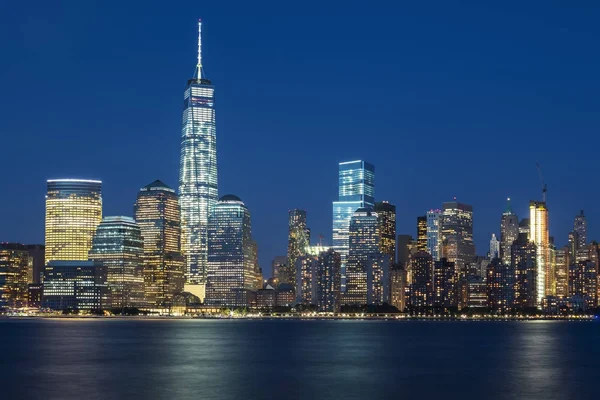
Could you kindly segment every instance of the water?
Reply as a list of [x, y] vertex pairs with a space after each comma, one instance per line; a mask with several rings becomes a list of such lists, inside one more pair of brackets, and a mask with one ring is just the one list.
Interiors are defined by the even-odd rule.
[[595, 397], [600, 373], [600, 322], [470, 322], [242, 320], [197, 320], [58, 319], [54, 320], [0, 320], [0, 399], [283, 399], [585, 399]]

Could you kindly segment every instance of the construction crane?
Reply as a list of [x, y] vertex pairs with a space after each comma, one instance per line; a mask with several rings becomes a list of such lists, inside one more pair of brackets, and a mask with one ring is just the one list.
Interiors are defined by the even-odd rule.
[[547, 186], [544, 182], [542, 173], [541, 168], [538, 162], [536, 162], [536, 165], [540, 181], [542, 188], [542, 200], [545, 204], [546, 200]]

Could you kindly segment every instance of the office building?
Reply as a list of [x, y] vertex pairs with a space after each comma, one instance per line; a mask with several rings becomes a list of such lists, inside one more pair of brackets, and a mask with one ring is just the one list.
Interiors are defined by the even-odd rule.
[[322, 251], [319, 255], [318, 259], [317, 274], [317, 304], [319, 311], [333, 312], [338, 310], [340, 304], [341, 288], [341, 255], [332, 249], [326, 251]]
[[134, 207], [135, 220], [141, 231], [143, 239], [143, 267], [145, 299], [150, 307], [164, 308], [169, 307], [173, 297], [183, 291], [185, 279], [185, 262], [180, 250], [181, 230], [178, 198], [175, 191], [159, 180], [157, 180], [140, 189]]
[[34, 283], [38, 284], [42, 282], [44, 268], [45, 262], [45, 246], [41, 244], [34, 244], [32, 245], [26, 245], [26, 247], [32, 260], [32, 281], [29, 283]]
[[426, 252], [419, 252], [411, 258], [411, 269], [412, 276], [410, 282], [410, 287], [409, 291], [410, 295], [409, 300], [409, 304], [413, 310], [421, 310], [432, 307], [434, 298], [433, 281], [433, 260], [431, 255]]
[[492, 236], [490, 242], [490, 246], [489, 255], [490, 259], [499, 258], [500, 258], [500, 241], [497, 239], [495, 234], [492, 234]]
[[413, 236], [405, 234], [401, 234], [397, 236], [397, 263], [407, 269], [410, 258], [410, 249], [413, 242]]
[[216, 136], [215, 103], [215, 89], [210, 80], [206, 78], [203, 70], [201, 44], [201, 34], [202, 22], [198, 21], [198, 56], [196, 70], [193, 78], [188, 80], [184, 95], [183, 119], [181, 137], [181, 146], [179, 180], [179, 202], [181, 213], [181, 249], [185, 258], [187, 283], [204, 285], [206, 276], [207, 256], [207, 234], [208, 220], [211, 210], [216, 204], [218, 197], [218, 186]]
[[457, 278], [455, 263], [452, 262], [442, 257], [439, 261], [434, 262], [433, 273], [433, 306], [443, 308], [448, 308], [454, 306], [456, 303], [455, 294], [456, 276]]
[[103, 217], [96, 231], [89, 254], [89, 260], [102, 262], [106, 269], [107, 284], [108, 292], [107, 306], [111, 308], [132, 307], [141, 307], [145, 306], [144, 297], [144, 266], [143, 262], [144, 256], [144, 242], [140, 228], [132, 218], [124, 216]]
[[295, 270], [296, 270], [296, 304], [312, 305], [316, 305], [317, 301], [318, 271], [318, 257], [311, 255], [305, 255], [296, 258]]
[[398, 264], [393, 264], [390, 269], [390, 305], [396, 307], [399, 311], [403, 312], [406, 308], [406, 296], [408, 283], [407, 282], [407, 275], [406, 271], [402, 265]]
[[486, 284], [482, 276], [474, 275], [467, 275], [460, 279], [456, 288], [456, 301], [458, 310], [471, 309], [469, 310], [477, 309], [484, 311], [487, 307], [487, 291]]
[[284, 268], [279, 277], [281, 283], [295, 283], [296, 279], [296, 272], [295, 268], [297, 259], [307, 255], [307, 249], [310, 244], [310, 231], [307, 227], [307, 218], [305, 210], [294, 209], [289, 210], [288, 219], [288, 258], [286, 264], [289, 268]]
[[19, 308], [26, 307], [28, 303], [28, 286], [32, 269], [32, 260], [26, 246], [16, 243], [0, 243], [0, 308]]
[[494, 258], [488, 266], [486, 285], [487, 283], [487, 291], [488, 307], [491, 311], [503, 313], [512, 308], [514, 301], [514, 270], [509, 264], [503, 264], [499, 258]]
[[374, 210], [378, 216], [380, 237], [380, 252], [389, 256], [389, 258], [392, 262], [396, 260], [396, 206], [386, 201], [376, 202]]
[[64, 310], [68, 309], [79, 310], [101, 310], [106, 308], [106, 295], [107, 291], [106, 280], [106, 269], [101, 262], [82, 260], [71, 260], [67, 261], [51, 261], [44, 267], [42, 307], [57, 310]]
[[74, 179], [56, 179], [47, 181], [46, 209], [45, 220], [45, 263], [54, 260], [88, 260], [88, 253], [91, 248], [93, 235], [102, 218], [101, 181]]
[[255, 261], [253, 255], [253, 243], [251, 229], [251, 213], [240, 198], [234, 195], [226, 195], [221, 197], [210, 214], [208, 234], [209, 254], [206, 287], [206, 304], [233, 307], [249, 307], [249, 299], [254, 289]]
[[442, 214], [442, 240], [443, 252], [442, 256], [455, 263], [457, 271], [463, 271], [467, 265], [473, 262], [475, 257], [475, 247], [473, 239], [473, 208], [469, 205], [460, 203], [456, 201], [443, 203]]
[[510, 250], [514, 241], [518, 239], [519, 231], [519, 223], [517, 215], [513, 212], [509, 198], [507, 202], [507, 207], [501, 218], [500, 231], [500, 257], [503, 263], [510, 263], [511, 257]]
[[428, 252], [427, 241], [427, 216], [417, 216], [417, 252]]
[[537, 274], [538, 270], [537, 265], [537, 246], [529, 240], [527, 233], [520, 233], [516, 241], [514, 241], [510, 251], [511, 257], [510, 265], [514, 271], [515, 280], [514, 285], [514, 307], [523, 309], [536, 307], [537, 303]]
[[556, 277], [556, 296], [560, 299], [566, 299], [568, 296], [568, 283], [569, 275], [570, 257], [571, 259], [569, 247], [565, 245], [565, 247], [556, 250], [556, 265], [555, 269]]
[[440, 227], [441, 210], [435, 209], [437, 210], [431, 210], [426, 213], [427, 224], [426, 228], [427, 244], [427, 251], [431, 254], [434, 261], [438, 261], [441, 257], [440, 252], [441, 239], [440, 236], [441, 232]]
[[[288, 275], [287, 266], [287, 256], [275, 256], [272, 262], [272, 270], [273, 284], [277, 287], [281, 282], [282, 276]], [[283, 280], [288, 279], [287, 277]]]
[[586, 218], [582, 209], [579, 215], [576, 216], [574, 222], [574, 227], [573, 231], [577, 233], [578, 245], [581, 248], [587, 245], [587, 223]]
[[591, 260], [587, 260], [585, 261], [578, 261], [571, 265], [569, 269], [569, 297], [573, 303], [579, 302], [583, 304], [583, 309], [588, 310], [597, 307], [598, 303], [598, 272], [595, 263]]
[[534, 242], [537, 248], [536, 256], [537, 274], [536, 278], [537, 280], [536, 284], [537, 294], [536, 298], [537, 306], [541, 306], [544, 297], [554, 295], [554, 274], [550, 260], [550, 250], [548, 220], [548, 211], [545, 202], [530, 201], [530, 220], [529, 237], [530, 241]]

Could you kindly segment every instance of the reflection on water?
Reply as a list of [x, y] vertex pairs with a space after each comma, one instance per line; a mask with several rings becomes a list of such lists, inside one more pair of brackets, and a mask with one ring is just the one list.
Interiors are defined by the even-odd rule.
[[74, 320], [0, 320], [0, 382], [7, 399], [110, 399], [125, 398], [158, 399], [255, 399], [270, 398], [293, 399], [431, 399], [543, 399], [592, 398], [598, 367], [594, 354], [599, 354], [599, 324], [595, 322], [470, 322], [301, 321], [199, 320], [115, 320], [96, 319]]

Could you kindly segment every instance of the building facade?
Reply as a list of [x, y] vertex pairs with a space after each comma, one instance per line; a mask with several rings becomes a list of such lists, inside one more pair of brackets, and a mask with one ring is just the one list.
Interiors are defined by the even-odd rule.
[[206, 79], [203, 69], [201, 46], [201, 32], [202, 24], [199, 20], [198, 51], [198, 57], [196, 71], [194, 78], [188, 80], [184, 95], [183, 119], [181, 135], [181, 149], [179, 179], [179, 203], [181, 211], [182, 249], [186, 264], [186, 273], [187, 281], [192, 284], [205, 284], [208, 251], [207, 238], [208, 219], [211, 211], [218, 199], [218, 186], [216, 136], [215, 101], [215, 89], [210, 80]]
[[510, 250], [514, 241], [518, 239], [519, 231], [519, 221], [517, 215], [513, 213], [509, 197], [507, 203], [507, 207], [501, 218], [500, 231], [500, 257], [503, 263], [510, 263], [511, 257]]
[[254, 291], [254, 276], [253, 243], [251, 229], [251, 216], [248, 209], [238, 196], [226, 195], [221, 197], [213, 209], [209, 221], [208, 237], [209, 251], [205, 302], [210, 305], [233, 307], [248, 307], [248, 294]]
[[380, 252], [389, 256], [389, 259], [394, 263], [396, 259], [396, 206], [386, 201], [384, 201], [375, 203], [374, 211], [376, 212], [378, 216], [380, 237]]
[[502, 262], [499, 258], [495, 258], [488, 266], [486, 285], [487, 285], [487, 291], [488, 307], [491, 311], [504, 313], [513, 307], [514, 299], [514, 271], [510, 265], [502, 263]]
[[434, 261], [438, 261], [441, 257], [440, 252], [440, 246], [441, 242], [440, 233], [441, 235], [440, 224], [441, 210], [429, 210], [426, 215], [427, 223], [426, 231], [427, 239], [427, 251], [431, 254]]
[[537, 269], [536, 276], [537, 281], [536, 286], [537, 293], [536, 298], [536, 305], [540, 307], [545, 296], [549, 296], [554, 295], [554, 274], [550, 260], [550, 249], [548, 219], [548, 211], [545, 202], [530, 201], [530, 217], [529, 240], [535, 244], [537, 249], [536, 254], [537, 259], [536, 262]]
[[576, 216], [574, 222], [574, 227], [573, 231], [577, 233], [578, 245], [581, 248], [587, 245], [587, 221], [583, 210], [581, 210], [579, 215]]
[[433, 265], [433, 307], [448, 308], [454, 306], [456, 303], [455, 295], [456, 277], [457, 277], [455, 263], [442, 258], [438, 261], [435, 261]]
[[185, 262], [181, 252], [181, 230], [178, 197], [175, 191], [159, 180], [157, 180], [140, 189], [134, 207], [135, 220], [141, 231], [143, 239], [143, 268], [145, 299], [150, 307], [164, 308], [169, 306], [173, 297], [183, 291], [185, 279]]
[[427, 241], [428, 238], [427, 233], [427, 216], [417, 216], [417, 251], [422, 252], [428, 252]]
[[433, 281], [433, 260], [431, 255], [426, 252], [420, 252], [411, 258], [411, 271], [409, 304], [413, 310], [420, 310], [432, 307], [434, 298]]
[[447, 258], [449, 262], [454, 262], [458, 271], [462, 271], [466, 268], [467, 264], [472, 262], [475, 257], [475, 247], [473, 239], [473, 210], [472, 206], [455, 201], [443, 203], [442, 212], [442, 241], [443, 251], [442, 257]]
[[496, 237], [496, 236], [493, 232], [490, 241], [490, 246], [489, 255], [490, 259], [499, 258], [500, 258], [500, 242]]
[[286, 266], [288, 267], [280, 271], [279, 278], [281, 283], [286, 283], [291, 284], [295, 283], [296, 273], [295, 268], [297, 259], [307, 255], [307, 250], [310, 244], [310, 231], [307, 226], [307, 216], [305, 210], [293, 209], [288, 212], [288, 253]]
[[95, 231], [102, 218], [102, 208], [101, 181], [74, 179], [54, 179], [47, 181], [47, 187], [45, 221], [45, 264], [52, 260], [87, 260]]
[[145, 307], [144, 294], [144, 241], [140, 228], [133, 218], [123, 216], [103, 217], [96, 231], [89, 254], [89, 260], [102, 262], [106, 269], [107, 285], [107, 306], [112, 308], [131, 307]]
[[537, 301], [537, 247], [534, 243], [530, 241], [526, 233], [519, 234], [517, 241], [513, 242], [510, 252], [511, 256], [511, 260], [510, 264], [514, 271], [515, 276], [514, 289], [514, 307], [522, 309], [536, 307]]
[[79, 310], [101, 310], [106, 308], [106, 295], [107, 291], [106, 280], [106, 268], [99, 262], [83, 260], [71, 260], [69, 261], [50, 261], [45, 267], [43, 281], [42, 307], [57, 310], [64, 310], [68, 309]]
[[32, 261], [32, 257], [30, 256], [26, 246], [16, 243], [0, 243], [0, 308], [10, 307], [11, 308], [20, 308], [28, 306], [28, 285], [31, 281]]

